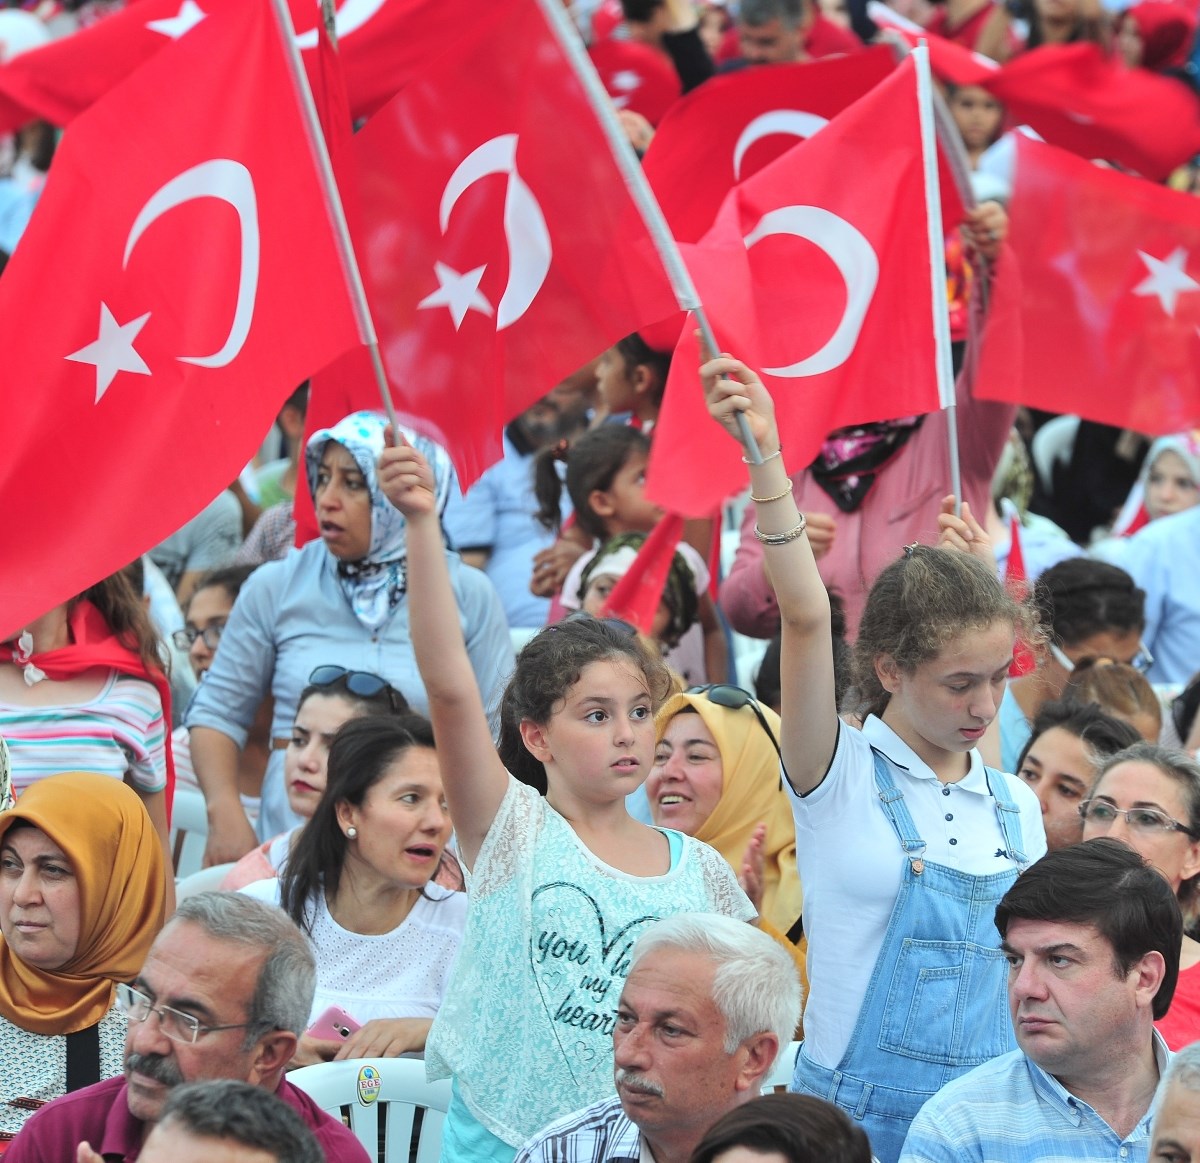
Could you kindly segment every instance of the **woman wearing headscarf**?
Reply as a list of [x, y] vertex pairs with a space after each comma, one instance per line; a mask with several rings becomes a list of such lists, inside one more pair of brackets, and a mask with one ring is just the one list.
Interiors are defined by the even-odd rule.
[[139, 796], [124, 783], [91, 773], [65, 773], [39, 780], [23, 793], [17, 806], [0, 814], [0, 1147], [13, 1137], [33, 1109], [62, 1094], [122, 1073], [126, 1023], [116, 1001], [117, 984], [134, 980], [165, 917], [164, 856], [155, 830]]
[[[404, 517], [385, 499], [377, 483], [376, 462], [384, 446], [386, 419], [372, 412], [359, 412], [313, 434], [306, 447], [307, 476], [320, 536], [280, 561], [266, 563], [251, 576], [239, 594], [221, 640], [221, 648], [188, 709], [185, 721], [191, 733], [193, 765], [207, 800], [210, 828], [206, 856], [212, 864], [240, 858], [256, 844], [255, 836], [239, 800], [236, 779], [238, 754], [262, 698], [273, 696], [273, 749], [264, 780], [257, 834], [265, 840], [301, 823], [288, 806], [283, 779], [283, 761], [300, 695], [315, 667], [336, 665], [378, 676], [404, 695], [415, 710], [428, 707], [410, 642]], [[514, 661], [502, 605], [489, 579], [446, 551], [466, 644], [485, 704], [491, 706]], [[445, 450], [423, 436], [402, 429], [402, 435], [425, 455], [434, 470], [439, 507], [443, 510], [455, 477]]]
[[779, 716], [740, 688], [726, 684], [713, 684], [670, 696], [656, 715], [657, 742], [653, 767], [645, 785], [654, 825], [686, 833], [716, 849], [736, 872], [760, 914], [758, 926], [789, 948], [806, 987], [802, 937], [802, 894], [797, 865], [794, 821], [780, 775]]

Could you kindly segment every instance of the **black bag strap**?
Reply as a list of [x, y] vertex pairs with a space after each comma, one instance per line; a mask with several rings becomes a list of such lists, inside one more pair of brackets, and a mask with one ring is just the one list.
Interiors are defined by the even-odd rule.
[[801, 915], [786, 933], [786, 937], [789, 942], [794, 945], [798, 945], [804, 934], [803, 915]]
[[90, 1086], [100, 1081], [100, 1062], [99, 1023], [66, 1035], [66, 1092], [70, 1092]]

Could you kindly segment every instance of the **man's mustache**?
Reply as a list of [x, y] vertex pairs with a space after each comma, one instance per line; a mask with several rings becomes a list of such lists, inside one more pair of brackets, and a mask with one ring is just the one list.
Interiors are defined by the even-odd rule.
[[617, 1083], [632, 1091], [657, 1097], [664, 1097], [664, 1091], [660, 1085], [645, 1078], [641, 1075], [623, 1068], [618, 1068], [615, 1072], [615, 1079]]
[[157, 1054], [143, 1054], [132, 1052], [125, 1057], [125, 1073], [135, 1073], [169, 1087], [179, 1086], [185, 1081], [177, 1065], [173, 1059]]

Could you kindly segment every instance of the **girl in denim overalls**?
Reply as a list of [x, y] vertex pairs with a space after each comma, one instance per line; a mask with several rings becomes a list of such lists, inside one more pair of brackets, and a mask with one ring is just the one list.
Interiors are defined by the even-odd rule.
[[1019, 780], [985, 768], [974, 745], [997, 712], [1018, 628], [1029, 634], [1025, 613], [998, 583], [985, 534], [969, 517], [943, 516], [944, 542], [964, 551], [913, 546], [883, 571], [871, 590], [856, 646], [857, 686], [865, 716], [861, 732], [839, 721], [835, 703], [829, 603], [784, 468], [771, 399], [752, 370], [723, 356], [702, 367], [711, 414], [734, 435], [738, 411], [746, 414], [766, 461], [749, 469], [759, 537], [782, 618], [782, 752], [792, 789], [809, 954], [810, 992], [793, 1088], [829, 1100], [863, 1123], [882, 1163], [897, 1160], [910, 1122], [926, 1099], [957, 1075], [1015, 1046], [1006, 1004], [1006, 967], [993, 921], [994, 908], [1021, 869], [1046, 851], [1038, 800]]

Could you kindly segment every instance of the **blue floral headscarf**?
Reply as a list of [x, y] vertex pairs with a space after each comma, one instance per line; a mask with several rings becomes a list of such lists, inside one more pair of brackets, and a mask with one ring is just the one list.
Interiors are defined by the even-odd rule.
[[[406, 592], [406, 523], [402, 514], [386, 499], [379, 485], [375, 464], [383, 449], [387, 419], [380, 413], [364, 411], [351, 414], [331, 428], [316, 431], [306, 445], [307, 478], [315, 506], [316, 481], [322, 457], [330, 440], [339, 443], [352, 455], [366, 483], [371, 502], [371, 533], [368, 553], [360, 562], [337, 562], [339, 581], [358, 621], [373, 633], [387, 620]], [[448, 501], [455, 476], [450, 458], [442, 447], [426, 437], [401, 426], [402, 435], [428, 460], [434, 476], [436, 509], [440, 517]]]

